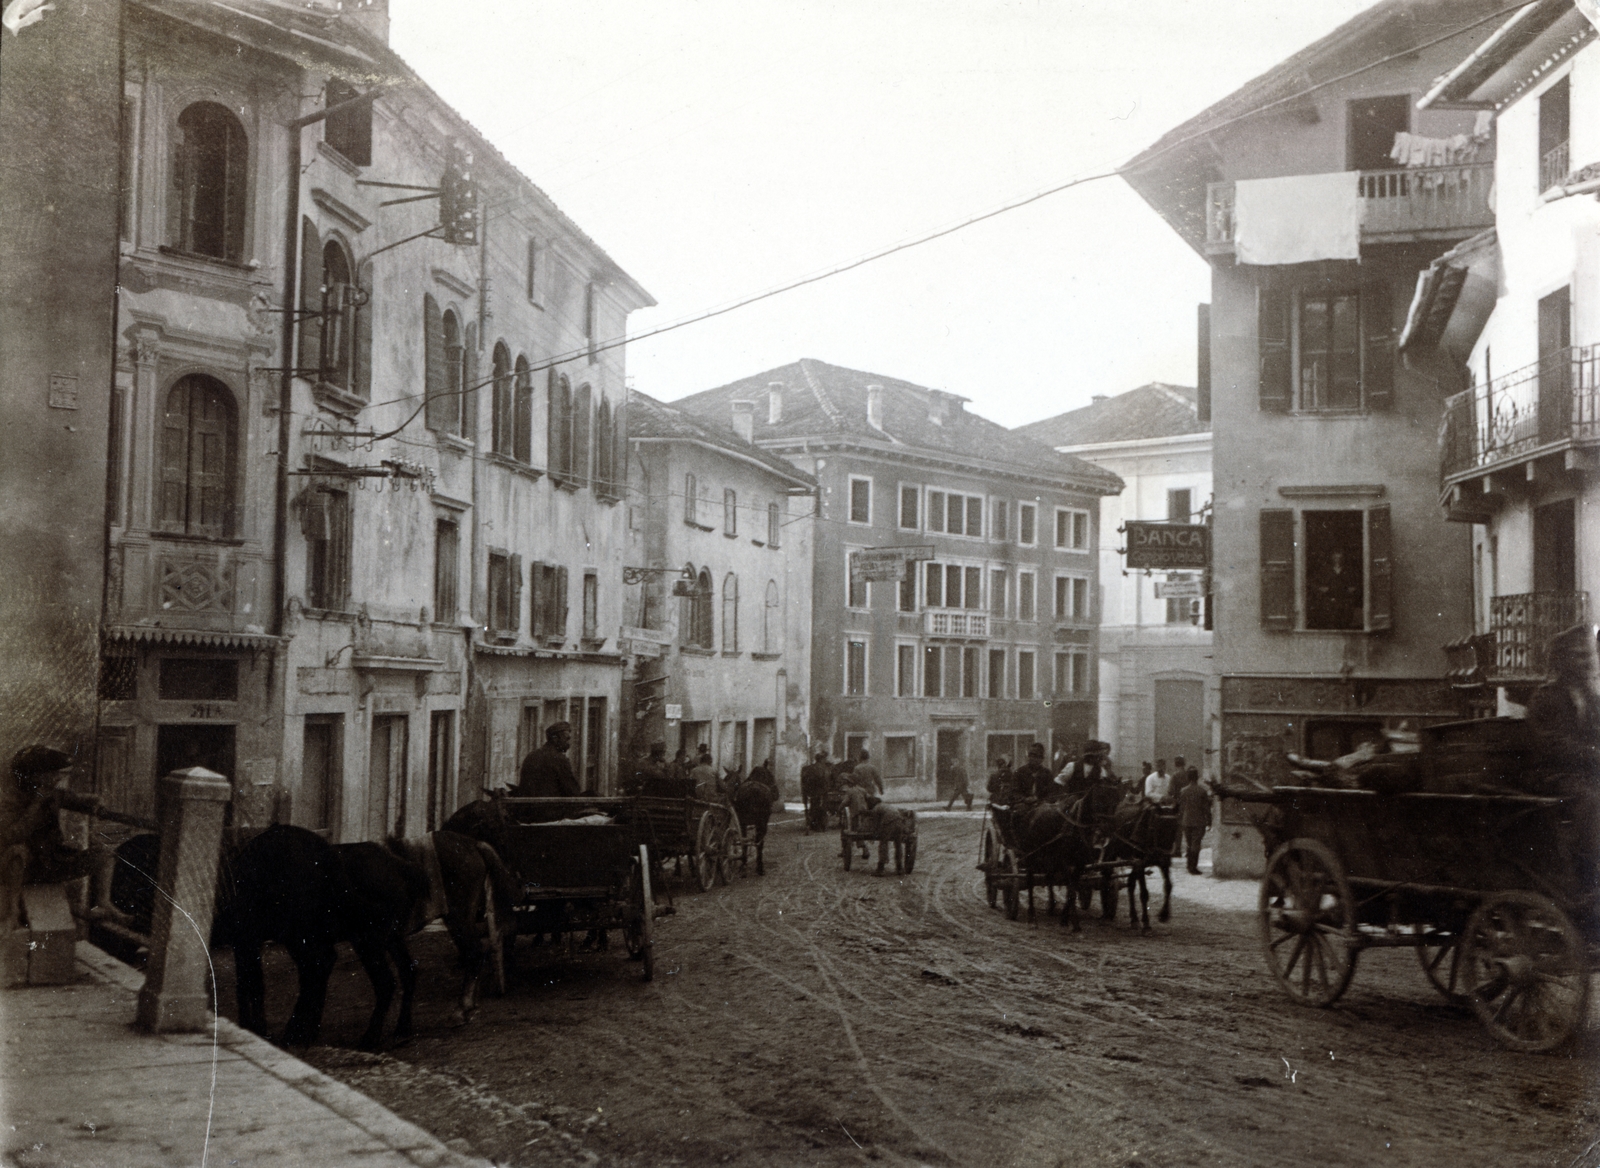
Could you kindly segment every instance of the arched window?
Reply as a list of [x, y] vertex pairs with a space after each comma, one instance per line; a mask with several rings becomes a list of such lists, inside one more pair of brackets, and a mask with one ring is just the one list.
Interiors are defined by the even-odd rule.
[[496, 342], [492, 357], [493, 382], [492, 389], [492, 449], [495, 453], [510, 455], [513, 449], [512, 400], [512, 371], [509, 351], [504, 343]]
[[713, 585], [709, 570], [702, 568], [698, 578], [696, 592], [696, 607], [695, 611], [696, 637], [695, 643], [707, 649], [714, 648], [712, 623]]
[[515, 372], [513, 424], [513, 457], [524, 464], [532, 464], [531, 442], [532, 437], [533, 389], [528, 361], [525, 356], [519, 355], [515, 363]]
[[336, 240], [330, 240], [324, 245], [322, 258], [323, 272], [320, 324], [321, 328], [320, 365], [324, 381], [346, 391], [351, 390], [354, 365], [354, 312], [356, 296], [352, 283], [350, 262], [344, 248]]
[[236, 412], [232, 394], [217, 380], [197, 373], [181, 378], [168, 392], [162, 427], [158, 515], [162, 530], [212, 538], [225, 538], [233, 533], [233, 487], [236, 459]]
[[607, 396], [602, 394], [595, 416], [594, 463], [594, 477], [596, 489], [603, 493], [614, 494], [616, 481], [615, 466], [615, 439], [611, 405]]
[[765, 590], [762, 631], [762, 652], [770, 654], [779, 652], [780, 637], [779, 590], [774, 580], [769, 580]]
[[696, 638], [698, 630], [697, 611], [697, 602], [699, 578], [692, 563], [687, 563], [683, 570], [684, 580], [679, 582], [685, 585], [681, 592], [675, 585], [674, 591], [679, 597], [679, 634], [681, 645], [694, 646], [701, 644]]
[[432, 294], [424, 294], [425, 357], [424, 362], [425, 394], [425, 417], [428, 428], [444, 433], [454, 433], [459, 427], [460, 400], [450, 392], [450, 370], [454, 360], [449, 346], [452, 342], [459, 347], [459, 333], [454, 313], [441, 313], [440, 307]]
[[572, 395], [570, 383], [565, 375], [552, 374], [549, 408], [549, 471], [553, 476], [570, 477], [572, 470], [572, 451], [573, 445], [572, 422]]
[[443, 389], [444, 398], [449, 403], [445, 407], [449, 432], [459, 434], [464, 401], [463, 391], [463, 378], [464, 350], [459, 319], [453, 310], [446, 310], [443, 315], [444, 382]]
[[724, 578], [722, 598], [722, 651], [727, 652], [737, 652], [739, 648], [738, 617], [739, 594], [737, 576], [730, 572]]
[[243, 259], [247, 183], [248, 143], [240, 122], [226, 107], [209, 101], [189, 106], [178, 115], [174, 144], [169, 205], [169, 236], [175, 249], [237, 262]]
[[300, 376], [365, 398], [370, 397], [371, 359], [371, 310], [368, 301], [371, 279], [371, 261], [362, 266], [357, 280], [353, 280], [349, 251], [336, 239], [323, 240], [315, 224], [308, 217], [302, 220], [302, 265], [300, 287], [299, 357], [296, 367]]

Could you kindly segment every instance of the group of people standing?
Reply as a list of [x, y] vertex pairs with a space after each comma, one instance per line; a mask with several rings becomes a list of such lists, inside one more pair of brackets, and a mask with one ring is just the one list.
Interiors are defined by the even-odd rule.
[[[1123, 788], [1125, 800], [1176, 810], [1180, 831], [1174, 854], [1184, 854], [1188, 872], [1199, 875], [1199, 852], [1211, 819], [1213, 794], [1196, 767], [1186, 765], [1183, 756], [1176, 757], [1169, 772], [1166, 759], [1142, 763], [1142, 778], [1129, 782], [1120, 781], [1111, 766], [1109, 743], [1090, 739], [1075, 761], [1062, 754], [1054, 768], [1046, 765], [1044, 744], [1031, 744], [1026, 763], [1013, 771], [1009, 756], [999, 755], [988, 777], [987, 791], [991, 807], [1010, 807], [1027, 800], [1042, 801], [1074, 798], [1103, 783], [1119, 784]], [[956, 798], [964, 797], [970, 810], [971, 794], [963, 781], [946, 808], [953, 807]]]
[[753, 767], [748, 775], [741, 775], [737, 766], [725, 767], [722, 775], [718, 774], [708, 744], [700, 743], [692, 760], [686, 747], [680, 747], [671, 761], [666, 758], [664, 743], [657, 741], [651, 745], [648, 755], [621, 783], [622, 794], [677, 798], [694, 798], [707, 802], [719, 802], [731, 795], [743, 783], [756, 783], [766, 787], [773, 802], [778, 799], [779, 793], [770, 756]]

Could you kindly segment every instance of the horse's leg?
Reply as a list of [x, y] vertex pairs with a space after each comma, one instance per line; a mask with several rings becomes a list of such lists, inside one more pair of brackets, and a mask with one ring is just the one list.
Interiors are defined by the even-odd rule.
[[1150, 925], [1148, 907], [1149, 898], [1147, 876], [1147, 870], [1142, 861], [1138, 869], [1138, 881], [1141, 905], [1142, 931], [1146, 933], [1150, 932]]
[[354, 948], [372, 984], [375, 1000], [374, 1009], [360, 1043], [362, 1049], [375, 1051], [380, 1050], [384, 1023], [393, 1000], [395, 988], [395, 977], [390, 967], [384, 942], [369, 936], [354, 942]]
[[1163, 903], [1158, 918], [1163, 923], [1170, 921], [1171, 909], [1170, 904], [1173, 884], [1172, 882], [1170, 858], [1164, 856], [1159, 866], [1163, 880]]
[[1035, 912], [1034, 887], [1031, 872], [1024, 871], [1024, 876], [1027, 880], [1028, 904], [1028, 921], [1031, 926], [1035, 921]]
[[483, 923], [486, 889], [480, 883], [479, 894], [467, 907], [467, 912], [450, 911], [445, 920], [447, 929], [455, 946], [463, 971], [459, 1005], [452, 1019], [452, 1025], [464, 1025], [472, 1016], [476, 1008], [476, 996], [486, 949], [492, 942]]
[[1062, 927], [1069, 927], [1074, 932], [1081, 932], [1081, 925], [1078, 918], [1076, 901], [1078, 890], [1079, 874], [1069, 867], [1065, 875], [1065, 894], [1061, 918]]
[[765, 831], [764, 829], [758, 833], [756, 841], [756, 853], [757, 863], [756, 868], [758, 876], [764, 875], [764, 845]]
[[241, 1025], [260, 1036], [266, 1036], [264, 1000], [265, 994], [261, 941], [253, 937], [248, 939], [240, 938], [234, 944], [237, 1006]]
[[413, 1011], [416, 995], [418, 962], [411, 956], [405, 937], [397, 933], [387, 944], [388, 955], [393, 959], [399, 972], [402, 995], [396, 1034], [397, 1038], [409, 1039], [413, 1032]]
[[1114, 921], [1118, 910], [1118, 903], [1120, 891], [1116, 884], [1114, 877], [1110, 871], [1101, 871], [1101, 919], [1107, 921]]
[[294, 1047], [310, 1046], [317, 1041], [326, 1001], [327, 986], [336, 962], [336, 948], [331, 942], [315, 942], [298, 941], [285, 944], [298, 970], [299, 992], [284, 1034], [284, 1045]]

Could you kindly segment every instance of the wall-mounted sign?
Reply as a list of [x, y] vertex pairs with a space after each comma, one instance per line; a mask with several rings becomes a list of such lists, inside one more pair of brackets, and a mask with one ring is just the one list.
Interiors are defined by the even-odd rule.
[[1179, 599], [1198, 600], [1204, 597], [1203, 582], [1197, 578], [1192, 580], [1158, 581], [1155, 585], [1155, 594], [1157, 599]]
[[671, 645], [674, 635], [668, 630], [655, 630], [630, 626], [622, 626], [620, 633], [621, 638], [635, 642], [645, 642], [660, 645]]
[[669, 720], [681, 720], [682, 716], [682, 705], [679, 703], [665, 703], [665, 717]]
[[935, 551], [932, 545], [869, 548], [850, 554], [851, 577], [852, 583], [873, 582], [897, 582], [906, 578], [907, 566], [911, 562], [933, 559]]
[[1128, 521], [1125, 526], [1127, 567], [1131, 569], [1203, 569], [1207, 567], [1208, 526], [1201, 524], [1183, 524], [1143, 521]]

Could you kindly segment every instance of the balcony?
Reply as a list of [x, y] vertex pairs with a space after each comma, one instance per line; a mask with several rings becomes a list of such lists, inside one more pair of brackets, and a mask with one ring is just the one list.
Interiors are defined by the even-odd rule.
[[[1494, 225], [1494, 214], [1488, 197], [1494, 180], [1492, 162], [1434, 168], [1415, 168], [1361, 172], [1359, 184], [1365, 205], [1361, 233], [1362, 243], [1392, 243], [1461, 238]], [[1207, 251], [1211, 254], [1232, 252], [1234, 243], [1234, 182], [1208, 183], [1206, 213]]]
[[987, 640], [989, 636], [989, 617], [983, 613], [935, 610], [924, 612], [924, 633], [929, 636], [958, 639]]
[[1557, 350], [1535, 363], [1448, 398], [1439, 434], [1441, 485], [1447, 490], [1467, 478], [1600, 441], [1600, 344]]
[[1570, 150], [1570, 141], [1563, 141], [1541, 157], [1539, 191], [1546, 191], [1553, 187], [1563, 184], [1569, 172]]
[[1554, 635], [1586, 619], [1587, 592], [1535, 592], [1493, 597], [1491, 601], [1489, 646], [1493, 656], [1482, 664], [1486, 680], [1492, 685], [1539, 684], [1549, 679], [1547, 658], [1549, 642]]

